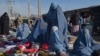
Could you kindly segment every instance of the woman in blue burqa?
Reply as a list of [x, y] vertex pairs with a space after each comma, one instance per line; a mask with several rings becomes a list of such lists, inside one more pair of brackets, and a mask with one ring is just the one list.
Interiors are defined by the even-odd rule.
[[90, 35], [89, 30], [85, 28], [85, 25], [82, 25], [81, 29], [79, 30], [78, 37], [75, 43], [74, 44], [72, 54], [71, 56], [91, 56], [92, 52], [95, 50], [96, 50], [100, 49], [100, 44], [96, 44]]
[[67, 30], [67, 21], [62, 11], [62, 10], [58, 4], [57, 6], [52, 3], [51, 4], [49, 11], [45, 16], [44, 19], [47, 23], [48, 24], [47, 29], [46, 38], [46, 42], [48, 42], [50, 46], [50, 48], [49, 49], [53, 51], [55, 51], [59, 53], [64, 53], [68, 51], [68, 43]]
[[45, 35], [47, 27], [47, 23], [45, 22], [44, 21], [42, 18], [37, 18], [35, 25], [32, 29], [31, 33], [27, 39], [29, 40], [27, 41], [35, 42], [36, 43], [43, 44], [45, 41]]
[[30, 30], [27, 23], [23, 23], [22, 19], [18, 19], [18, 25], [16, 31], [16, 36], [19, 40], [23, 40], [27, 39], [28, 35], [30, 34]]

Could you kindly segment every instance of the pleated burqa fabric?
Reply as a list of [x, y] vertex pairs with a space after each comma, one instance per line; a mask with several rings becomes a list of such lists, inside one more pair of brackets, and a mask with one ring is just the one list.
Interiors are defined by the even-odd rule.
[[73, 53], [74, 55], [72, 56], [91, 56], [92, 51], [93, 53], [92, 46], [93, 46], [92, 42], [93, 40], [89, 33], [89, 30], [84, 28], [82, 29], [80, 29], [77, 40], [76, 41], [74, 44], [73, 49]]
[[27, 39], [32, 42], [43, 43], [45, 41], [45, 37], [44, 37], [47, 29], [47, 25], [46, 21], [45, 23], [43, 19], [39, 18], [38, 18], [36, 22], [34, 28], [33, 26], [32, 31], [30, 35]]
[[[47, 23], [48, 24], [46, 36], [46, 41], [50, 43], [49, 44], [53, 47], [49, 48], [51, 49], [55, 50], [53, 49], [58, 49], [58, 51], [65, 51], [65, 48], [67, 51], [68, 47], [68, 43], [67, 30], [67, 21], [64, 15], [60, 6], [58, 5], [53, 4], [55, 3], [51, 3], [51, 5], [49, 11], [45, 16], [44, 19]], [[53, 26], [54, 26], [58, 27], [58, 31], [52, 33], [52, 30], [51, 30]], [[55, 43], [55, 44], [54, 45], [54, 43]]]

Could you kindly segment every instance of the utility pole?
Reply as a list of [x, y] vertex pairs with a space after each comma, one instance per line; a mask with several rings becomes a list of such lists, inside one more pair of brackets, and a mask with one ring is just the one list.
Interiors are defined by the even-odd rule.
[[13, 0], [7, 0], [8, 10], [8, 14], [11, 18], [12, 17], [13, 9], [12, 8], [13, 4], [12, 6]]
[[41, 17], [41, 9], [40, 4], [40, 0], [38, 0], [38, 17]]
[[30, 0], [28, 0], [28, 17], [30, 17]]
[[7, 0], [8, 12], [9, 17], [10, 15], [10, 11], [11, 1], [9, 0]]
[[[1, 1], [0, 3], [0, 10], [2, 10]], [[0, 15], [1, 17], [1, 12]]]
[[30, 0], [28, 0], [28, 25], [30, 22]]

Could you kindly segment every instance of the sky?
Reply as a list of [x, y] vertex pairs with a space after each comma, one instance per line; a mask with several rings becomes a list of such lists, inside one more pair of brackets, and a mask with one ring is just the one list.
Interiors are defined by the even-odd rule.
[[[88, 7], [93, 6], [100, 5], [100, 0], [40, 0], [41, 4], [41, 13], [43, 14], [48, 12], [49, 8], [51, 3], [53, 3], [57, 4], [61, 6], [63, 11], [73, 10], [76, 9]], [[28, 0], [13, 0], [13, 13], [18, 13], [23, 16], [27, 16], [28, 14]], [[38, 10], [37, 3], [38, 0], [30, 0], [30, 10], [32, 15], [37, 15], [38, 14]], [[8, 4], [7, 6], [7, 0], [0, 0], [0, 15], [4, 14], [3, 13], [8, 11], [8, 6], [7, 8]]]

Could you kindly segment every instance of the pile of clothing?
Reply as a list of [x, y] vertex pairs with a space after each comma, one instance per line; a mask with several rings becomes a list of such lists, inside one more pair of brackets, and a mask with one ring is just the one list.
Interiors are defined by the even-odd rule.
[[[6, 56], [10, 55], [11, 56], [24, 55], [28, 56], [29, 55], [35, 55], [33, 56], [38, 55], [44, 55], [49, 54], [47, 55], [51, 54], [50, 55], [53, 53], [50, 53], [49, 49], [48, 51], [49, 45], [45, 43], [40, 46], [37, 42], [37, 44], [33, 42], [25, 41], [27, 42], [22, 42], [22, 41], [17, 39], [17, 38], [12, 36], [0, 35], [0, 55]], [[55, 54], [54, 52], [53, 54]]]

